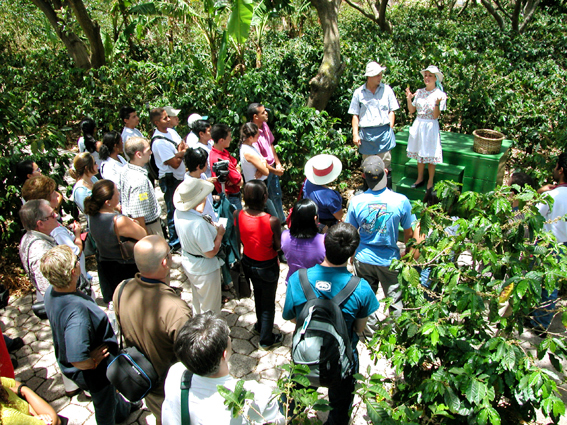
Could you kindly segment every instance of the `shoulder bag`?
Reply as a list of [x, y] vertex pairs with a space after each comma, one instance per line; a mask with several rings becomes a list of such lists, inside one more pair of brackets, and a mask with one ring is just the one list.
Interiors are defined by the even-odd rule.
[[124, 241], [120, 236], [117, 223], [118, 215], [115, 215], [113, 219], [114, 221], [114, 231], [117, 238], [121, 254], [123, 260], [128, 261], [134, 259], [134, 247], [137, 242], [138, 241], [130, 238], [124, 238]]
[[[107, 378], [124, 397], [132, 402], [137, 402], [143, 398], [155, 387], [159, 380], [159, 377], [153, 366], [143, 353], [135, 347], [129, 347], [123, 350], [123, 339], [122, 332], [120, 329], [120, 352], [111, 362], [107, 368], [106, 374]], [[115, 310], [118, 326], [121, 327], [120, 322], [120, 301], [124, 288], [132, 279], [121, 282], [116, 304]]]

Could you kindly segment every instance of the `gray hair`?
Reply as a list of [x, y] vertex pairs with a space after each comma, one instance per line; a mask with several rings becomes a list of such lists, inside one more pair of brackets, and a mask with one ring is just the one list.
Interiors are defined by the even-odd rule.
[[37, 229], [37, 222], [42, 219], [45, 218], [46, 214], [45, 208], [41, 207], [50, 207], [50, 203], [44, 199], [35, 199], [27, 202], [23, 205], [19, 212], [19, 216], [23, 226], [25, 230], [29, 231]]
[[76, 256], [72, 251], [70, 247], [66, 245], [59, 245], [52, 248], [43, 255], [40, 262], [40, 271], [53, 287], [64, 289], [69, 287], [72, 281], [72, 272], [75, 268], [77, 260]]
[[142, 152], [145, 148], [146, 144], [150, 145], [149, 141], [141, 137], [135, 136], [129, 138], [126, 142], [124, 146], [124, 151], [129, 158], [133, 158], [138, 151]]

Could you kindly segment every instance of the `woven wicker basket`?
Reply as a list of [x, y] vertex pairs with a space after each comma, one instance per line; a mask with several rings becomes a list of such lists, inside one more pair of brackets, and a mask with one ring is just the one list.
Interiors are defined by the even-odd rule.
[[478, 153], [485, 154], [496, 154], [500, 153], [502, 142], [504, 140], [505, 136], [500, 132], [488, 129], [479, 129], [474, 131], [473, 130], [474, 139], [473, 150]]

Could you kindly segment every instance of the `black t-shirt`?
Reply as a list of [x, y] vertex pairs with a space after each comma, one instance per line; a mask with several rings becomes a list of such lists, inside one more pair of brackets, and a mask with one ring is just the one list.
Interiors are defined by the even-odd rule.
[[45, 292], [45, 307], [51, 326], [56, 357], [64, 375], [70, 378], [80, 387], [85, 390], [96, 392], [110, 384], [105, 375], [109, 358], [101, 362], [97, 369], [82, 371], [70, 364], [90, 359], [89, 352], [106, 342], [111, 356], [117, 354], [118, 348], [117, 341], [107, 316], [105, 312], [99, 308], [92, 299], [79, 291], [72, 293], [63, 293], [55, 291], [51, 285]]

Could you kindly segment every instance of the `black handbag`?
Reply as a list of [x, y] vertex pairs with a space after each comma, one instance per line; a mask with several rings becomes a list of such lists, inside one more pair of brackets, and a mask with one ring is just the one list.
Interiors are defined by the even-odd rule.
[[[155, 387], [159, 380], [159, 377], [150, 361], [146, 357], [146, 356], [135, 347], [129, 347], [123, 350], [123, 341], [122, 332], [120, 332], [120, 352], [110, 363], [107, 368], [106, 374], [107, 378], [122, 395], [131, 402], [137, 402], [143, 398]], [[120, 300], [124, 288], [132, 279], [122, 282], [120, 287], [117, 299], [117, 306], [115, 306], [115, 311], [118, 325], [120, 328], [120, 319], [119, 310]]]
[[44, 320], [48, 318], [46, 311], [45, 306], [43, 301], [39, 302], [37, 302], [33, 304], [31, 308], [33, 312], [39, 319]]
[[3, 308], [7, 307], [9, 303], [10, 291], [5, 285], [1, 284], [0, 285], [0, 309]]

